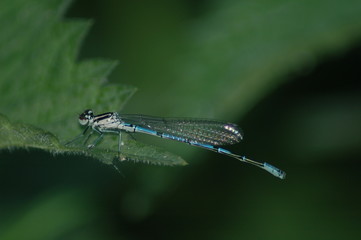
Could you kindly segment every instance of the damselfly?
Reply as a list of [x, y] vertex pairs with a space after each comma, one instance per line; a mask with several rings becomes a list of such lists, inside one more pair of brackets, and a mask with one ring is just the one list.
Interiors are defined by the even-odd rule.
[[236, 124], [212, 120], [185, 118], [162, 118], [142, 115], [128, 114], [124, 114], [120, 115], [115, 112], [111, 112], [95, 115], [92, 110], [88, 109], [83, 112], [79, 117], [79, 123], [86, 127], [82, 135], [85, 135], [88, 130], [91, 129], [90, 136], [94, 131], [100, 135], [90, 144], [86, 147], [91, 148], [96, 146], [103, 137], [105, 133], [115, 133], [119, 135], [118, 142], [118, 151], [120, 154], [121, 148], [121, 140], [122, 132], [133, 133], [143, 133], [163, 138], [186, 143], [232, 157], [238, 160], [261, 168], [281, 179], [285, 178], [286, 174], [285, 172], [265, 162], [263, 163], [252, 160], [240, 155], [235, 154], [218, 146], [234, 144], [240, 142], [244, 136]]

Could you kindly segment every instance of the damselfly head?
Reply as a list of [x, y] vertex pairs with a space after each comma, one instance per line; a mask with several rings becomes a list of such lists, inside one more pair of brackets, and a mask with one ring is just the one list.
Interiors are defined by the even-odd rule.
[[92, 110], [88, 109], [83, 112], [83, 113], [79, 115], [79, 123], [82, 125], [88, 125], [93, 122], [94, 115]]

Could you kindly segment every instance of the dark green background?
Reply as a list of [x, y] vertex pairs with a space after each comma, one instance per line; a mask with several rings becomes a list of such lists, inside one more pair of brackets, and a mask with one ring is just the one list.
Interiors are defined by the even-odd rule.
[[[110, 81], [138, 87], [138, 91], [130, 100], [122, 112], [170, 116], [213, 117], [238, 123], [245, 132], [245, 142], [229, 148], [233, 151], [244, 154], [254, 159], [271, 163], [287, 172], [287, 179], [282, 181], [254, 167], [242, 164], [235, 160], [203, 150], [195, 150], [189, 146], [139, 137], [142, 141], [154, 143], [182, 156], [191, 165], [184, 167], [163, 167], [129, 163], [122, 164], [121, 170], [124, 177], [110, 167], [101, 164], [96, 160], [79, 157], [52, 156], [44, 152], [23, 150], [1, 153], [0, 181], [1, 193], [0, 231], [6, 240], [16, 236], [26, 239], [307, 239], [361, 239], [360, 175], [361, 139], [361, 86], [360, 82], [361, 44], [357, 33], [351, 44], [323, 53], [320, 57], [310, 58], [298, 67], [290, 66], [287, 71], [269, 77], [276, 79], [263, 93], [241, 110], [236, 109], [237, 104], [217, 104], [216, 97], [207, 109], [197, 110], [197, 103], [187, 102], [191, 95], [204, 94], [209, 86], [193, 88], [192, 81], [189, 86], [189, 96], [182, 88], [178, 93], [174, 69], [186, 48], [184, 32], [190, 26], [214, 11], [217, 1], [159, 1], [148, 3], [109, 0], [91, 2], [83, 0], [73, 4], [65, 18], [93, 18], [94, 24], [84, 43], [79, 56], [79, 61], [95, 57], [117, 59], [120, 63], [110, 77]], [[294, 25], [302, 28], [302, 20]], [[253, 68], [262, 70], [262, 64]], [[219, 79], [220, 92], [223, 80]], [[298, 37], [303, 42], [301, 33]]]

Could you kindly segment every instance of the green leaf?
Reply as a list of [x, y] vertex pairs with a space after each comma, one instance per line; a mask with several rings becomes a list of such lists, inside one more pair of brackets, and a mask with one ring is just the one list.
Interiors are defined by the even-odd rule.
[[57, 138], [52, 134], [39, 128], [37, 128], [31, 125], [20, 123], [16, 123], [14, 124], [8, 121], [6, 117], [0, 114], [0, 149], [5, 149], [28, 148], [37, 148], [46, 150], [50, 151], [56, 149], [60, 149], [61, 146]]
[[[9, 149], [9, 150], [21, 148], [36, 148], [45, 150], [55, 154], [77, 154], [99, 159], [102, 162], [106, 164], [112, 165], [114, 160], [119, 158], [120, 161], [131, 161], [140, 162], [158, 165], [176, 166], [177, 165], [183, 166], [187, 164], [183, 159], [178, 156], [155, 147], [147, 145], [128, 139], [122, 149], [121, 153], [118, 157], [118, 151], [98, 147], [91, 150], [86, 149], [82, 146], [63, 146], [53, 134], [28, 124], [18, 123], [10, 123], [7, 118], [0, 114], [0, 149]], [[115, 145], [112, 149], [117, 149]], [[111, 143], [108, 139], [108, 144]]]
[[[17, 0], [5, 0], [0, 2], [0, 44], [3, 48], [0, 54], [0, 112], [8, 117], [11, 121], [22, 122], [14, 124], [8, 121], [3, 115], [0, 119], [0, 148], [4, 149], [23, 148], [39, 148], [54, 153], [69, 153], [86, 155], [97, 158], [106, 163], [110, 164], [112, 159], [118, 156], [117, 152], [104, 149], [97, 149], [90, 151], [81, 147], [66, 147], [59, 143], [74, 137], [81, 132], [77, 122], [77, 117], [79, 113], [88, 108], [104, 111], [120, 110], [135, 91], [134, 87], [109, 83], [106, 78], [116, 65], [116, 61], [102, 60], [91, 60], [80, 62], [76, 62], [77, 53], [83, 38], [91, 25], [90, 21], [78, 20], [63, 20], [62, 16], [70, 1], [64, 0], [39, 0], [35, 1]], [[173, 154], [148, 146], [129, 141], [130, 146], [122, 153], [124, 159], [168, 165], [185, 165], [184, 161]], [[145, 158], [149, 153], [149, 159]]]

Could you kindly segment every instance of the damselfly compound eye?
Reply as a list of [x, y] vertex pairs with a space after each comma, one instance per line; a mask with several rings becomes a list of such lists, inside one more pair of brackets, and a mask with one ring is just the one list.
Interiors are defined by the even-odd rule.
[[85, 110], [82, 114], [79, 115], [79, 123], [82, 125], [88, 125], [90, 122], [94, 117], [92, 110], [88, 109], [89, 110]]
[[87, 125], [89, 122], [89, 120], [84, 118], [80, 118], [79, 116], [79, 123], [82, 125]]

